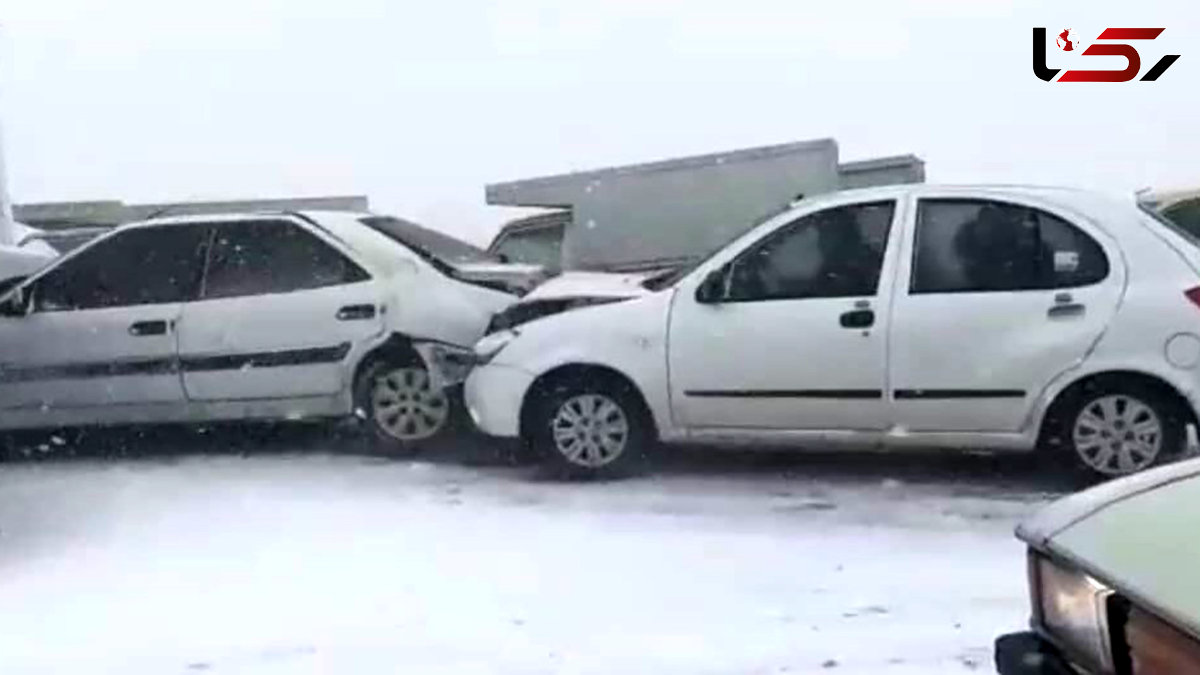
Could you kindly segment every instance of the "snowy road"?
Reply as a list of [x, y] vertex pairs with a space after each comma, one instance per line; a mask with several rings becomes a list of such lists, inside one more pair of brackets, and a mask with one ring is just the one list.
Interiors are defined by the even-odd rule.
[[0, 673], [648, 673], [991, 673], [991, 642], [997, 633], [1022, 626], [1026, 618], [1023, 549], [1011, 536], [1013, 523], [1049, 498], [1031, 469], [996, 473], [997, 460], [804, 457], [783, 460], [710, 454], [668, 463], [653, 476], [606, 484], [557, 484], [530, 479], [529, 471], [481, 461], [390, 461], [322, 453], [320, 438], [302, 452], [271, 450], [247, 457], [228, 454], [0, 464]]

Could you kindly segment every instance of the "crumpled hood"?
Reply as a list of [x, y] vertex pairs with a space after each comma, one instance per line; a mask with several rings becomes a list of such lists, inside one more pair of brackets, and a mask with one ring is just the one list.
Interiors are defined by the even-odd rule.
[[494, 316], [488, 327], [489, 334], [500, 330], [514, 328], [534, 320], [598, 304], [617, 302], [647, 295], [652, 292], [642, 287], [641, 282], [655, 273], [625, 274], [594, 272], [566, 272], [545, 282], [503, 311]]
[[454, 263], [455, 276], [461, 280], [468, 282], [503, 285], [515, 291], [523, 293], [533, 289], [548, 276], [544, 268], [534, 264], [473, 262], [474, 263]]
[[522, 302], [542, 300], [574, 298], [629, 298], [648, 294], [650, 292], [640, 284], [655, 273], [636, 273], [624, 274], [597, 272], [565, 272], [544, 282], [523, 298]]

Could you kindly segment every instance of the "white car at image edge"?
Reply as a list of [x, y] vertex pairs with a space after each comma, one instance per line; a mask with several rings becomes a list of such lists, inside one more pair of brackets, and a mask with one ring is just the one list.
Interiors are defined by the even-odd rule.
[[454, 359], [484, 334], [488, 320], [518, 297], [499, 289], [538, 272], [526, 267], [499, 267], [484, 259], [474, 269], [468, 244], [442, 244], [430, 231], [400, 219], [365, 213], [311, 212], [170, 217], [122, 226], [66, 254], [19, 284], [0, 303], [0, 430], [113, 424], [346, 417], [357, 411], [383, 449], [412, 449], [438, 438], [450, 428], [457, 404], [453, 391], [443, 388], [461, 378], [470, 362]]
[[488, 335], [475, 346], [477, 365], [466, 382], [465, 397], [473, 419], [486, 434], [522, 438], [553, 466], [568, 474], [615, 474], [629, 471], [657, 441], [749, 442], [807, 447], [972, 449], [1011, 452], [1046, 451], [1103, 476], [1132, 473], [1180, 454], [1188, 426], [1196, 421], [1200, 360], [1200, 247], [1166, 220], [1128, 200], [1069, 189], [1014, 186], [950, 187], [907, 185], [848, 191], [807, 199], [685, 270], [646, 281], [647, 294], [556, 314]]

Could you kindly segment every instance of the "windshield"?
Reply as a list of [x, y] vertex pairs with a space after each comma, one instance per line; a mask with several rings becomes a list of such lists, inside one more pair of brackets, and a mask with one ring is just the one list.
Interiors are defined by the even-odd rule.
[[428, 260], [445, 265], [453, 266], [476, 263], [495, 263], [500, 262], [499, 258], [473, 245], [445, 234], [396, 217], [386, 216], [372, 216], [359, 219], [363, 224], [404, 245]]
[[707, 252], [680, 266], [651, 277], [642, 282], [642, 286], [648, 290], [657, 291], [673, 286], [693, 271], [750, 231], [794, 207], [797, 202], [792, 202], [783, 207], [775, 210], [759, 218], [743, 229], [736, 232], [721, 243]]
[[641, 285], [648, 290], [657, 291], [673, 286], [705, 262], [714, 256], [744, 233], [740, 233], [708, 252], [678, 267], [666, 270], [642, 281]]

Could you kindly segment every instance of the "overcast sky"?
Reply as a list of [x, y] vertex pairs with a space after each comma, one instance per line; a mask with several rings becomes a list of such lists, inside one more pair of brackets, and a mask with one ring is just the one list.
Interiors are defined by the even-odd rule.
[[[485, 182], [829, 136], [838, 139], [843, 161], [911, 152], [925, 159], [930, 182], [1014, 181], [1082, 185], [1112, 190], [1200, 185], [1200, 3], [1153, 1], [1024, 2], [947, 0], [861, 2], [781, 0], [526, 0], [411, 2], [392, 0], [209, 0], [184, 4], [150, 0], [0, 0], [0, 109], [14, 202], [119, 198], [129, 202], [368, 193], [375, 209], [413, 218], [480, 243], [513, 212], [483, 204]], [[1139, 45], [1146, 70], [1165, 52], [1183, 55], [1158, 82], [1114, 84], [1043, 83], [1031, 74], [1031, 27], [1071, 28], [1086, 42], [1107, 26], [1167, 27], [1160, 39]], [[1084, 57], [1093, 68], [1121, 68], [1121, 58]], [[1080, 65], [1052, 46], [1052, 67]]]

